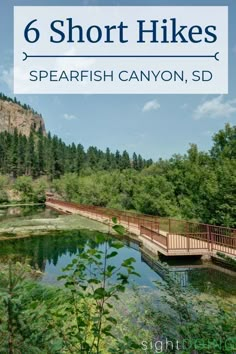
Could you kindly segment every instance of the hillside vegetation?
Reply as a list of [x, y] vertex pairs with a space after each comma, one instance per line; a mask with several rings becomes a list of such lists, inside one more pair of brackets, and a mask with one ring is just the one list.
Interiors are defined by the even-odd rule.
[[28, 138], [15, 131], [13, 135], [6, 132], [0, 133], [0, 173], [8, 177], [0, 177], [0, 201], [6, 202], [8, 198], [7, 189], [13, 189], [20, 193], [22, 200], [44, 201], [44, 191], [51, 187], [66, 200], [76, 202], [131, 210], [133, 209], [144, 213], [183, 218], [234, 227], [236, 226], [236, 126], [226, 125], [224, 129], [213, 136], [213, 146], [209, 152], [200, 152], [197, 146], [192, 144], [185, 155], [174, 155], [168, 160], [161, 159], [155, 163], [151, 160], [146, 160], [134, 153], [132, 159], [126, 151], [113, 153], [108, 148], [105, 153], [95, 147], [90, 147], [86, 152], [81, 144], [66, 145], [63, 141], [56, 136], [44, 136], [41, 131], [32, 131]]

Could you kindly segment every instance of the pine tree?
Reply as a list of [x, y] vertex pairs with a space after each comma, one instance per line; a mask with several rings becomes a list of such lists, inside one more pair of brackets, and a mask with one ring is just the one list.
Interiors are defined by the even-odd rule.
[[76, 172], [79, 174], [81, 171], [84, 164], [85, 158], [85, 154], [83, 146], [80, 144], [77, 145], [76, 154]]
[[122, 155], [121, 158], [121, 162], [120, 166], [122, 170], [125, 169], [127, 169], [131, 167], [130, 162], [130, 158], [128, 152], [125, 150]]
[[140, 154], [138, 156], [137, 166], [139, 171], [141, 171], [143, 169], [144, 165], [143, 159], [142, 158]]
[[17, 175], [20, 176], [21, 176], [26, 173], [25, 169], [26, 169], [25, 163], [26, 153], [27, 140], [26, 136], [21, 136], [23, 135], [19, 134], [18, 141], [18, 153], [17, 151], [18, 157], [18, 165], [17, 169], [18, 171]]
[[96, 147], [91, 146], [91, 147], [88, 148], [87, 153], [87, 160], [88, 166], [92, 168], [93, 170], [96, 166], [98, 161], [98, 151]]
[[27, 141], [26, 161], [26, 174], [28, 175], [35, 176], [35, 169], [34, 171], [35, 165], [35, 150], [34, 135], [32, 130], [30, 134], [30, 135]]
[[132, 163], [132, 167], [136, 170], [138, 170], [138, 160], [137, 155], [134, 151], [133, 156]]
[[41, 132], [39, 134], [37, 150], [38, 158], [38, 173], [39, 175], [43, 175], [45, 172], [45, 165], [44, 148], [44, 138]]
[[120, 169], [121, 167], [121, 156], [119, 151], [117, 150], [115, 154], [115, 156], [116, 168]]

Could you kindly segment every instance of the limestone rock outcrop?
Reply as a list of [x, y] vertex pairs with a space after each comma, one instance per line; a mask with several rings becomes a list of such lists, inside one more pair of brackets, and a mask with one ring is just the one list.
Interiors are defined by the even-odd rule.
[[0, 132], [6, 131], [13, 134], [15, 128], [17, 128], [20, 133], [24, 135], [29, 136], [30, 132], [33, 127], [37, 132], [41, 126], [44, 135], [46, 135], [45, 123], [42, 117], [38, 114], [34, 112], [30, 109], [26, 109], [17, 103], [9, 101], [5, 101], [0, 99]]

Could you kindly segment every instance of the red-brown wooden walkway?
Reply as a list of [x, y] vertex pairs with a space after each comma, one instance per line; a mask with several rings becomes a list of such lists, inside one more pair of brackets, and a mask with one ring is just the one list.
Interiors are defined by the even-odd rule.
[[220, 252], [230, 256], [236, 257], [236, 229], [218, 226], [204, 224], [159, 217], [112, 209], [66, 202], [47, 197], [46, 205], [64, 213], [77, 214], [105, 223], [111, 223], [113, 217], [117, 218], [119, 224], [124, 225], [128, 232], [139, 236], [143, 241], [149, 243], [150, 248], [163, 254], [168, 256], [203, 255], [213, 255]]

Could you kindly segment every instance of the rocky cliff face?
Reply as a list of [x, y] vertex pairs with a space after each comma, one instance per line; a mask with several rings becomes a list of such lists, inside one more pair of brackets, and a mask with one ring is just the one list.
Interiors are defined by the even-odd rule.
[[0, 132], [7, 131], [10, 133], [13, 133], [15, 128], [24, 135], [29, 136], [31, 128], [32, 127], [37, 131], [41, 126], [44, 135], [46, 135], [46, 131], [44, 122], [43, 118], [39, 115], [32, 112], [31, 110], [25, 109], [17, 103], [5, 101], [0, 99]]

